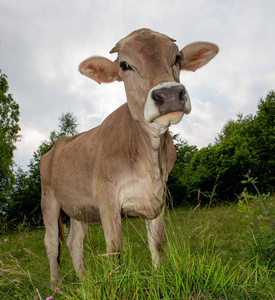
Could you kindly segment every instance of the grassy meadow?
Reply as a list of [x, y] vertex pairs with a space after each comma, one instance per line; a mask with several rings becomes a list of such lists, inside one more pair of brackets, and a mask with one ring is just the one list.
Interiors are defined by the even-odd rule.
[[[110, 260], [104, 255], [106, 249], [102, 225], [91, 225], [86, 235], [84, 243], [84, 257], [87, 274], [87, 278], [80, 280], [76, 278], [66, 246], [62, 248], [60, 274], [62, 278], [62, 282], [57, 289], [50, 289], [50, 275], [48, 261], [45, 255], [43, 240], [44, 236], [44, 229], [18, 225], [17, 232], [3, 233], [0, 237], [0, 299], [120, 299], [274, 299], [275, 295], [274, 285], [274, 269], [270, 268], [270, 263], [254, 251], [253, 235], [249, 235], [250, 227], [242, 221], [243, 215], [238, 210], [238, 204], [228, 206], [219, 206], [211, 208], [189, 208], [167, 209], [165, 220], [166, 246], [162, 264], [158, 270], [154, 271], [151, 265], [151, 258], [147, 243], [145, 221], [139, 218], [124, 218], [123, 227], [125, 246], [125, 254], [118, 263], [117, 259]], [[64, 226], [65, 235], [68, 235], [68, 228]]]

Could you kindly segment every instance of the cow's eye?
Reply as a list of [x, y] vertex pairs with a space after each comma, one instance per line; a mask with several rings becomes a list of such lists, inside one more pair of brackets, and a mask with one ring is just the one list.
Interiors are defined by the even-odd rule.
[[120, 66], [123, 71], [132, 70], [134, 69], [126, 62], [124, 61], [120, 63]]
[[181, 57], [181, 55], [176, 55], [176, 56], [173, 66], [176, 65], [180, 65]]

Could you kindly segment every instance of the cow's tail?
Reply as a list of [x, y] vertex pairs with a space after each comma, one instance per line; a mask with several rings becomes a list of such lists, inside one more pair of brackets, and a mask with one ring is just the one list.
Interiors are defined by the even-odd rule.
[[59, 216], [58, 223], [59, 239], [58, 254], [57, 261], [60, 266], [60, 261], [62, 246], [64, 241], [63, 232], [63, 225], [61, 217], [61, 213]]

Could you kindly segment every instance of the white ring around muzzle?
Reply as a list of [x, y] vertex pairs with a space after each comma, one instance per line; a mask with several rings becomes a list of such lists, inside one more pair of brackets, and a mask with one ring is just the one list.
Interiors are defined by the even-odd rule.
[[[166, 114], [167, 115], [161, 115], [161, 114], [153, 98], [152, 97], [152, 92], [159, 89], [166, 88], [168, 89], [174, 87], [178, 86], [182, 86], [184, 87], [182, 84], [174, 82], [166, 82], [158, 85], [154, 87], [149, 91], [144, 108], [144, 117], [145, 121], [151, 125], [153, 127], [157, 129], [163, 129], [163, 127], [167, 127], [167, 128], [172, 124], [177, 124], [181, 119], [184, 114], [189, 114], [191, 110], [191, 102], [188, 93], [185, 88], [185, 96], [186, 100], [184, 104], [184, 108], [182, 112], [178, 112], [178, 116], [175, 116], [175, 112]], [[165, 119], [165, 122], [164, 120], [160, 119]]]

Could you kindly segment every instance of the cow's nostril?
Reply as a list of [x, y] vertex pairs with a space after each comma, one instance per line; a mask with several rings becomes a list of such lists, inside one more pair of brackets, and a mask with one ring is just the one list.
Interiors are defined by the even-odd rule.
[[180, 102], [183, 103], [187, 100], [185, 98], [186, 92], [186, 91], [184, 87], [182, 87], [182, 91], [180, 93]]
[[160, 105], [164, 104], [165, 98], [159, 90], [154, 91], [152, 93], [152, 97], [155, 102], [159, 105]]

